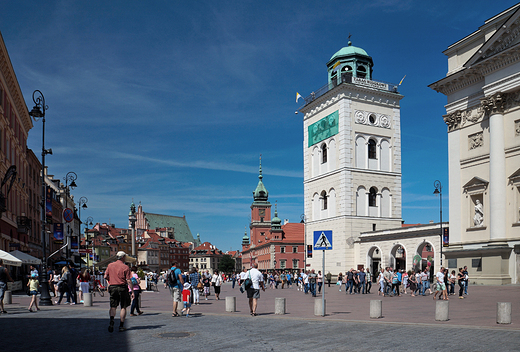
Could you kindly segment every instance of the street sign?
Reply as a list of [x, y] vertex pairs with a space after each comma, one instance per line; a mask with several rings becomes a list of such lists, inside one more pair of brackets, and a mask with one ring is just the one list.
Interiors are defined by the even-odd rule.
[[92, 253], [92, 249], [79, 249], [79, 253], [82, 254]]
[[72, 222], [74, 217], [74, 214], [72, 210], [73, 209], [67, 208], [63, 210], [63, 217], [66, 222]]
[[315, 250], [332, 250], [332, 230], [327, 230], [329, 231], [314, 231], [314, 242], [313, 240]]

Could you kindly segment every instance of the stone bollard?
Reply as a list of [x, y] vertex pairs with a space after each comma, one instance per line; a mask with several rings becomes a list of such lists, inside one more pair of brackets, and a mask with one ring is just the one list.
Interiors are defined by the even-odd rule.
[[92, 306], [92, 293], [83, 293], [83, 296], [84, 306]]
[[226, 312], [236, 312], [236, 297], [232, 296], [234, 297], [226, 297]]
[[375, 319], [382, 318], [382, 300], [371, 300], [370, 303], [370, 317], [371, 319]]
[[284, 315], [286, 312], [286, 299], [284, 298], [275, 298], [275, 314], [282, 315]]
[[324, 316], [324, 311], [326, 311], [326, 299], [325, 302], [322, 302], [322, 298], [317, 298], [315, 299], [314, 310], [314, 315], [317, 316]]
[[497, 324], [511, 324], [511, 320], [512, 308], [511, 302], [497, 302]]
[[449, 319], [449, 301], [442, 300], [441, 300], [436, 301], [436, 305], [435, 320], [438, 321], [448, 321]]
[[5, 291], [4, 300], [4, 304], [12, 304], [12, 291]]

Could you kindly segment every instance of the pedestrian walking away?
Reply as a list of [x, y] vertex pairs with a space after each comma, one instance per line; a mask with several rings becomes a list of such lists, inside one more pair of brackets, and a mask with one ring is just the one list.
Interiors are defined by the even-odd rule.
[[119, 331], [122, 332], [126, 330], [124, 323], [126, 315], [126, 308], [131, 305], [131, 300], [134, 299], [133, 285], [131, 279], [131, 272], [129, 267], [125, 263], [126, 252], [120, 251], [116, 254], [117, 260], [114, 262], [109, 264], [105, 272], [104, 277], [107, 281], [108, 287], [108, 291], [110, 295], [110, 307], [109, 311], [110, 319], [108, 330], [109, 332], [113, 332], [114, 328], [114, 321], [117, 309], [120, 304], [120, 322]]
[[144, 314], [143, 313], [140, 309], [139, 304], [139, 298], [141, 291], [140, 284], [141, 282], [139, 277], [137, 273], [137, 268], [136, 266], [132, 266], [131, 271], [131, 277], [132, 287], [129, 293], [133, 292], [134, 296], [134, 298], [132, 299], [130, 315], [133, 316], [137, 316], [134, 313], [136, 310], [138, 315]]
[[174, 261], [171, 268], [168, 273], [167, 278], [168, 284], [173, 301], [173, 307], [172, 316], [175, 317], [179, 316], [177, 309], [179, 302], [182, 302], [182, 292], [184, 283], [181, 270], [177, 266], [178, 262]]
[[247, 277], [251, 279], [252, 284], [247, 290], [247, 295], [249, 302], [250, 312], [252, 316], [257, 316], [257, 304], [260, 297], [260, 289], [265, 290], [264, 280], [262, 273], [258, 269], [258, 264], [254, 263], [252, 268], [249, 271]]

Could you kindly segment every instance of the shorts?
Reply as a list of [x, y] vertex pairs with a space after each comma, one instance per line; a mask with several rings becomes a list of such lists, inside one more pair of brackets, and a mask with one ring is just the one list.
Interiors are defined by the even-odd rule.
[[248, 290], [247, 288], [247, 298], [259, 299], [260, 297], [260, 290], [258, 289], [249, 288]]
[[442, 291], [446, 290], [446, 286], [445, 283], [437, 283], [437, 291]]
[[181, 290], [177, 287], [170, 287], [170, 293], [172, 297], [174, 302], [180, 302], [182, 301], [181, 296]]
[[183, 301], [183, 308], [189, 308], [191, 307], [191, 303], [189, 302]]
[[30, 291], [29, 294], [30, 296], [34, 296], [38, 295], [38, 291]]
[[6, 290], [7, 292], [7, 284], [4, 282], [0, 282], [0, 301], [3, 301], [5, 293]]
[[88, 293], [89, 291], [89, 283], [87, 282], [80, 282], [80, 286], [79, 290], [83, 292], [84, 293]]
[[117, 308], [121, 304], [121, 308], [125, 308], [131, 305], [131, 297], [127, 285], [110, 285], [108, 289], [110, 296], [110, 308]]
[[221, 290], [221, 287], [219, 286], [214, 286], [215, 295], [216, 294], [220, 294]]

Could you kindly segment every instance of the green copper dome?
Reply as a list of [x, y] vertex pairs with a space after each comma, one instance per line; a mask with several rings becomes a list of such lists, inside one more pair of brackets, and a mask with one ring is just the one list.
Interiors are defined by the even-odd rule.
[[335, 58], [348, 56], [357, 55], [369, 56], [365, 50], [361, 48], [353, 46], [352, 46], [350, 40], [347, 47], [342, 48], [331, 57], [330, 61], [334, 60]]

